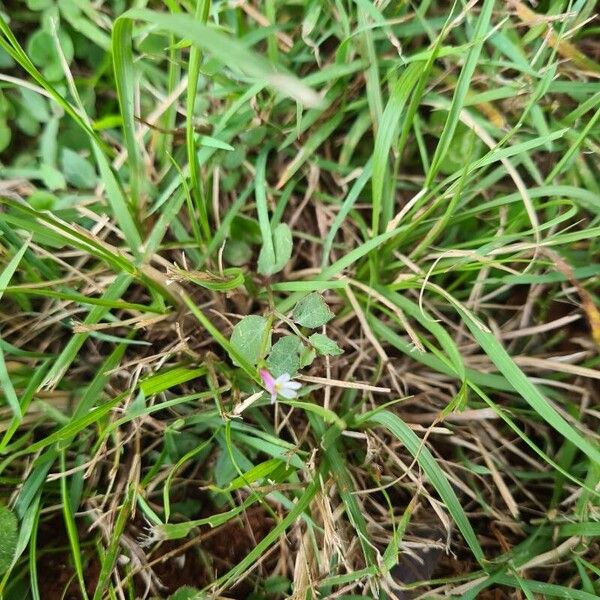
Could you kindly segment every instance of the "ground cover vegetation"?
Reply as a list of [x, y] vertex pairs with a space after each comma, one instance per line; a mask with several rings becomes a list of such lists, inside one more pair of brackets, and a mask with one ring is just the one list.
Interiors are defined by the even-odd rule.
[[493, 1], [243, 0], [2, 0], [0, 17], [0, 596], [12, 600], [169, 598], [333, 598], [596, 599], [600, 593], [600, 448], [599, 442], [600, 25], [594, 0]]

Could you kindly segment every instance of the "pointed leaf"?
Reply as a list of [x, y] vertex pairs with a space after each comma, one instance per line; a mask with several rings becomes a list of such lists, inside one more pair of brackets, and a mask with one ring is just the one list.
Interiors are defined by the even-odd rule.
[[18, 533], [18, 522], [14, 513], [4, 506], [0, 506], [0, 574], [4, 573], [11, 566], [16, 549]]
[[252, 365], [256, 365], [261, 357], [261, 352], [270, 345], [270, 335], [268, 331], [269, 324], [266, 318], [256, 315], [250, 315], [245, 317], [234, 326], [230, 342], [238, 353]]
[[278, 340], [273, 346], [271, 353], [267, 360], [267, 367], [273, 376], [278, 377], [285, 373], [293, 375], [298, 371], [301, 365], [301, 355], [304, 349], [304, 346], [300, 338], [294, 335], [286, 335]]
[[343, 354], [343, 350], [337, 345], [337, 343], [325, 335], [316, 333], [309, 337], [310, 342], [319, 353], [319, 354], [331, 356], [338, 356]]
[[321, 295], [315, 292], [306, 296], [298, 302], [293, 312], [293, 318], [295, 322], [303, 326], [315, 329], [323, 325], [333, 318], [334, 315]]
[[64, 176], [69, 183], [75, 187], [82, 189], [87, 189], [91, 188], [95, 185], [97, 178], [95, 170], [91, 163], [74, 151], [68, 148], [64, 148], [62, 152], [61, 161]]

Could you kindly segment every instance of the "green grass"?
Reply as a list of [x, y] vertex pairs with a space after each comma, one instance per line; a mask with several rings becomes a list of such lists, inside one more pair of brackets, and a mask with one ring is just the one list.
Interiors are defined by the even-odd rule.
[[[600, 436], [598, 402], [600, 354], [600, 84], [595, 1], [503, 4], [489, 0], [473, 4], [271, 0], [267, 2], [30, 0], [0, 2], [0, 500], [0, 597], [9, 600], [176, 598], [438, 598], [597, 598], [600, 594]], [[272, 402], [264, 367], [276, 374], [289, 373], [303, 384], [297, 396]], [[412, 577], [410, 555], [422, 561]]]

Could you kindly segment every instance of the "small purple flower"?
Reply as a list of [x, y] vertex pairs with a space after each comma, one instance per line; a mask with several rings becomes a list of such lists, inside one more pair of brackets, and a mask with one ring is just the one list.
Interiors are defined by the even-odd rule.
[[290, 399], [297, 397], [297, 390], [301, 387], [301, 383], [292, 380], [289, 374], [285, 373], [276, 378], [275, 379], [267, 369], [260, 369], [260, 375], [263, 381], [265, 389], [271, 394], [271, 403], [275, 403], [278, 395], [281, 395], [283, 398]]

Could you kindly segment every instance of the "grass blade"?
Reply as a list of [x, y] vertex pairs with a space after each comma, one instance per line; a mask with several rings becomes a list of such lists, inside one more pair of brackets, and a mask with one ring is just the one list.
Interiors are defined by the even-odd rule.
[[383, 426], [401, 441], [416, 460], [441, 498], [472, 552], [474, 557], [482, 565], [485, 559], [484, 554], [469, 520], [465, 513], [459, 500], [443, 472], [429, 451], [413, 431], [397, 416], [386, 410], [380, 411], [376, 410], [358, 417], [357, 423], [366, 426], [375, 424]]

